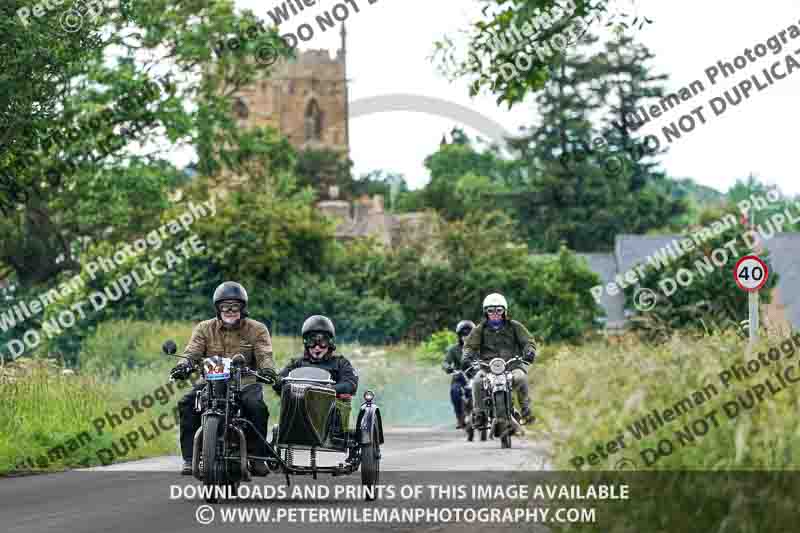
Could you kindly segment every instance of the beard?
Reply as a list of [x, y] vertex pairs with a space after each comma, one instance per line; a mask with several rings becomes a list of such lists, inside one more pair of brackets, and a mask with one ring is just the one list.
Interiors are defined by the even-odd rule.
[[225, 317], [223, 314], [222, 318], [223, 324], [227, 326], [236, 326], [240, 319], [239, 317], [235, 318]]

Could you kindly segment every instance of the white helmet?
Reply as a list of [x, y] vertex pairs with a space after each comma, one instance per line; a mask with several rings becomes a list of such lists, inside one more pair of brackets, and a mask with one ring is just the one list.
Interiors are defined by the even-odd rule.
[[485, 297], [483, 303], [483, 307], [484, 311], [487, 307], [493, 307], [500, 306], [507, 310], [508, 310], [507, 302], [504, 296], [498, 293], [492, 293]]

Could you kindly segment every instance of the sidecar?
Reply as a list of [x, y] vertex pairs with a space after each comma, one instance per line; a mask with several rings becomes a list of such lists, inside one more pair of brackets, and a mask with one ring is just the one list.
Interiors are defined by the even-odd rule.
[[[318, 473], [328, 473], [335, 476], [350, 474], [361, 467], [363, 485], [377, 485], [379, 476], [380, 448], [384, 441], [380, 409], [373, 403], [374, 393], [367, 391], [354, 425], [350, 425], [352, 396], [348, 395], [337, 395], [330, 374], [326, 370], [312, 367], [302, 367], [292, 371], [282, 382], [280, 421], [273, 429], [270, 445], [279, 461], [267, 461], [271, 468], [290, 474], [312, 475], [315, 479]], [[347, 453], [346, 461], [335, 466], [318, 466], [316, 453], [321, 451]], [[309, 450], [309, 464], [303, 465], [296, 464], [294, 454], [295, 450]]]

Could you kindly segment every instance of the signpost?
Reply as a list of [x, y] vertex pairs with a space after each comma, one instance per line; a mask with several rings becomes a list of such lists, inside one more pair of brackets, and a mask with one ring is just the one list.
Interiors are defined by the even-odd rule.
[[759, 315], [759, 291], [767, 281], [769, 276], [769, 270], [765, 262], [755, 255], [748, 255], [739, 259], [734, 268], [734, 278], [739, 288], [749, 293], [749, 345], [751, 346], [756, 342], [758, 337]]

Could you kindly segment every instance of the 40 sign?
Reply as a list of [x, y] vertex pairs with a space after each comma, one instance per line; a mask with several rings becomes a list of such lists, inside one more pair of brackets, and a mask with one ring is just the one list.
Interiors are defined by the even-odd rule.
[[736, 264], [734, 270], [734, 278], [738, 286], [743, 290], [750, 292], [757, 291], [764, 286], [767, 281], [769, 274], [769, 270], [765, 262], [755, 255], [749, 255], [741, 258]]

